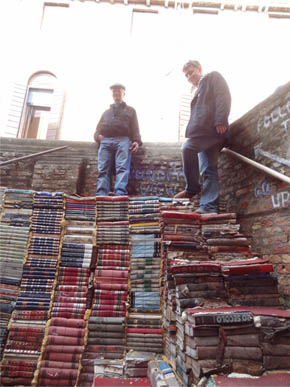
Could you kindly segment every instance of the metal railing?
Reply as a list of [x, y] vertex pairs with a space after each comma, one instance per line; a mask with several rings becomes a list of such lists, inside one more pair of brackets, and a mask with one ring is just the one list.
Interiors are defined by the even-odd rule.
[[224, 148], [220, 151], [223, 153], [228, 154], [258, 169], [263, 171], [272, 176], [288, 184], [290, 184], [290, 177], [283, 175], [283, 174], [276, 171], [257, 162], [250, 159], [238, 153], [227, 148]]
[[0, 162], [0, 167], [4, 166], [8, 164], [20, 161], [31, 158], [37, 157], [45, 154], [62, 150], [66, 148], [67, 148], [67, 146], [64, 146], [60, 147], [54, 148], [44, 151], [33, 154], [28, 155], [20, 157], [5, 161], [1, 163]]

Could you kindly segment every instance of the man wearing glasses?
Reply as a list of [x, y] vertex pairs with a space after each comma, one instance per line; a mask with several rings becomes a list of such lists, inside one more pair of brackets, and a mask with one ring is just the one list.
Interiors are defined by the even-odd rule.
[[108, 195], [110, 191], [113, 172], [115, 167], [116, 177], [114, 191], [111, 195], [127, 195], [127, 188], [130, 171], [131, 154], [137, 151], [142, 144], [136, 112], [134, 108], [129, 106], [123, 101], [125, 94], [125, 86], [121, 84], [117, 83], [110, 86], [114, 103], [110, 105], [110, 108], [103, 113], [95, 131], [94, 136], [95, 141], [99, 143], [98, 158], [98, 179], [96, 196]]
[[[175, 195], [175, 198], [192, 198], [201, 192], [200, 202], [200, 206], [195, 212], [200, 214], [213, 213], [218, 213], [218, 208], [219, 190], [217, 165], [219, 153], [228, 134], [228, 119], [231, 103], [231, 96], [227, 83], [220, 73], [214, 71], [204, 75], [200, 63], [195, 60], [189, 60], [183, 67], [183, 71], [187, 79], [196, 89], [195, 94], [191, 103], [191, 114], [185, 133], [186, 141], [182, 147], [183, 168], [185, 176], [186, 184], [185, 190]], [[202, 186], [200, 183], [200, 175], [203, 181]]]

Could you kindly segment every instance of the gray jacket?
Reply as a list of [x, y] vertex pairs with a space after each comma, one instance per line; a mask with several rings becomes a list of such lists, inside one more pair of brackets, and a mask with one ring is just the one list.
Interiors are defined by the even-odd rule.
[[[231, 103], [231, 95], [227, 83], [220, 73], [215, 71], [205, 75], [202, 79], [191, 103], [191, 115], [185, 133], [185, 137], [190, 138], [205, 136], [220, 136], [216, 131], [216, 125], [224, 125], [228, 126], [228, 119]], [[226, 133], [221, 136], [226, 137]]]

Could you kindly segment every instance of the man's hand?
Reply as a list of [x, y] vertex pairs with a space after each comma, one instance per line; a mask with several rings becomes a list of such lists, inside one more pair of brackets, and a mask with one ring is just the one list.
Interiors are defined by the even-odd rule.
[[133, 142], [131, 145], [130, 149], [132, 153], [134, 153], [138, 150], [139, 146], [138, 142]]
[[97, 141], [100, 142], [101, 142], [104, 137], [103, 135], [98, 135], [97, 137]]
[[227, 126], [225, 125], [217, 125], [216, 128], [216, 130], [218, 134], [222, 134], [226, 132], [227, 128]]

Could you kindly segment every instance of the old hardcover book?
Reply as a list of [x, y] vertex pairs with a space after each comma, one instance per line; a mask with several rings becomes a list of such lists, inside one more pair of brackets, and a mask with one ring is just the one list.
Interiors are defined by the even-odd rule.
[[220, 340], [219, 336], [215, 336], [199, 337], [191, 337], [187, 335], [185, 337], [185, 345], [192, 347], [190, 348], [195, 348], [198, 346], [218, 346]]
[[253, 317], [252, 313], [248, 312], [228, 312], [224, 313], [202, 313], [188, 314], [188, 320], [197, 326], [202, 325], [221, 325], [248, 324], [253, 322]]
[[185, 324], [185, 334], [189, 336], [205, 337], [210, 336], [217, 336], [219, 335], [219, 331], [218, 327], [198, 326], [197, 328], [195, 325], [188, 321], [186, 321]]

